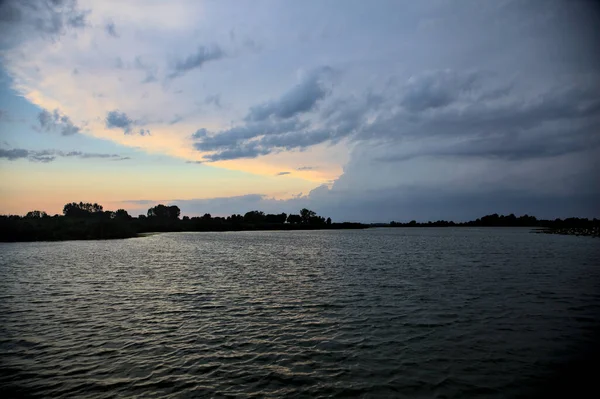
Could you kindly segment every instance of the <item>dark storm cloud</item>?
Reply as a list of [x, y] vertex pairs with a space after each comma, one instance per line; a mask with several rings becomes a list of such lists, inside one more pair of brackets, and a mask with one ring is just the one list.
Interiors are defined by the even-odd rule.
[[0, 4], [0, 47], [9, 47], [17, 44], [25, 37], [33, 33], [46, 35], [52, 38], [62, 35], [69, 29], [79, 29], [85, 27], [88, 11], [80, 10], [76, 0], [2, 0]]
[[315, 130], [298, 131], [294, 131], [276, 135], [263, 137], [256, 142], [264, 148], [272, 150], [277, 148], [289, 150], [300, 148], [305, 148], [331, 140], [335, 131], [328, 129], [313, 129]]
[[175, 78], [181, 76], [190, 71], [201, 67], [207, 62], [217, 60], [223, 58], [225, 55], [219, 46], [214, 46], [210, 47], [204, 46], [199, 46], [196, 52], [188, 56], [184, 59], [177, 61], [173, 67], [173, 69], [168, 78]]
[[319, 101], [327, 95], [328, 91], [323, 82], [324, 76], [332, 72], [332, 68], [324, 67], [313, 71], [306, 76], [302, 81], [277, 100], [272, 101], [252, 107], [246, 118], [247, 121], [262, 121], [272, 116], [276, 118], [289, 118], [299, 114], [313, 110]]
[[303, 122], [296, 119], [291, 119], [282, 121], [268, 121], [252, 122], [226, 130], [210, 136], [209, 137], [207, 129], [200, 129], [192, 135], [192, 138], [202, 140], [194, 144], [195, 148], [200, 151], [215, 151], [228, 149], [233, 150], [256, 145], [250, 140], [260, 136], [276, 135], [288, 132], [302, 130], [309, 126], [309, 122]]
[[108, 35], [114, 37], [114, 38], [118, 38], [119, 36], [118, 32], [117, 34], [115, 23], [111, 21], [112, 22], [108, 22], [105, 26], [105, 30]]
[[274, 176], [278, 176], [289, 175], [292, 173], [288, 171], [283, 171], [278, 173]]
[[91, 153], [76, 151], [66, 152], [58, 150], [29, 150], [17, 148], [13, 149], [0, 149], [0, 158], [12, 161], [19, 159], [26, 159], [33, 162], [38, 162], [47, 163], [53, 161], [58, 157], [68, 158], [93, 159], [108, 159], [117, 161], [131, 159], [128, 157], [124, 157], [117, 154]]
[[60, 113], [59, 109], [55, 109], [52, 113], [46, 110], [42, 110], [38, 115], [38, 120], [40, 127], [43, 131], [52, 132], [56, 131], [60, 132], [64, 136], [72, 135], [80, 132], [80, 127], [74, 125], [70, 118], [65, 115]]
[[[421, 155], [436, 156], [473, 156], [512, 159], [524, 159], [555, 156], [598, 145], [597, 132], [600, 120], [600, 99], [597, 95], [598, 77], [593, 77], [584, 82], [549, 87], [544, 90], [526, 94], [516, 92], [513, 83], [497, 79], [494, 74], [480, 71], [460, 72], [449, 70], [427, 72], [413, 76], [407, 82], [384, 94], [365, 93], [363, 97], [354, 96], [337, 98], [324, 105], [318, 114], [314, 114], [318, 122], [293, 118], [280, 120], [277, 116], [288, 115], [272, 111], [282, 109], [291, 110], [299, 107], [286, 107], [294, 101], [278, 101], [259, 108], [268, 111], [261, 114], [254, 106], [242, 125], [211, 134], [203, 128], [193, 135], [196, 150], [214, 153], [206, 157], [207, 161], [247, 157], [251, 158], [277, 151], [302, 149], [327, 142], [334, 143], [346, 137], [356, 141], [389, 141], [397, 143], [407, 140], [424, 140], [439, 137], [440, 142], [412, 152], [392, 153], [382, 159], [389, 160], [407, 160]], [[296, 94], [311, 92], [295, 88], [281, 98], [306, 98]]]
[[[321, 214], [330, 216], [335, 220], [370, 222], [389, 222], [393, 220], [407, 222], [411, 220], [423, 221], [436, 220], [449, 220], [462, 221], [473, 220], [484, 215], [496, 213], [503, 214], [513, 213], [517, 215], [529, 214], [542, 218], [588, 217], [592, 215], [599, 215], [597, 204], [600, 199], [600, 195], [575, 193], [570, 196], [551, 196], [520, 191], [508, 191], [500, 190], [486, 193], [452, 194], [436, 189], [428, 190], [415, 186], [375, 191], [366, 195], [348, 196], [341, 200], [319, 200], [309, 197], [303, 204]], [[414, 193], [407, 197], [406, 192]]]
[[354, 112], [354, 109], [350, 109], [347, 114], [353, 114], [347, 119], [343, 120], [337, 113], [324, 121], [322, 127], [314, 128], [310, 121], [301, 121], [297, 119], [290, 119], [281, 121], [268, 119], [260, 122], [250, 122], [210, 136], [202, 136], [194, 135], [193, 138], [201, 140], [193, 144], [198, 151], [216, 151], [211, 155], [206, 157], [207, 160], [221, 160], [223, 156], [230, 160], [235, 156], [242, 158], [253, 158], [260, 155], [265, 155], [276, 151], [302, 149], [330, 141], [335, 142], [356, 132], [363, 122], [365, 112]]
[[399, 154], [391, 153], [383, 159], [402, 161], [423, 155], [432, 156], [451, 156], [503, 158], [512, 160], [554, 156], [596, 147], [600, 144], [597, 133], [600, 122], [600, 99], [597, 95], [598, 78], [592, 78], [591, 83], [552, 87], [527, 95], [515, 92], [512, 86], [493, 84], [478, 74], [461, 76], [446, 71], [441, 75], [430, 75], [412, 80], [409, 85], [414, 87], [401, 97], [400, 103], [403, 107], [394, 112], [381, 114], [372, 123], [361, 126], [357, 139], [368, 140], [380, 140], [399, 143], [428, 141], [418, 149], [405, 151], [402, 147]]
[[401, 103], [403, 107], [412, 112], [418, 112], [446, 106], [455, 101], [463, 94], [476, 89], [481, 77], [478, 73], [473, 72], [465, 73], [459, 73], [449, 70], [443, 70], [423, 74], [410, 78], [404, 88]]
[[422, 156], [445, 157], [474, 157], [506, 159], [512, 161], [559, 156], [591, 149], [600, 148], [600, 135], [596, 134], [596, 129], [599, 124], [595, 126], [583, 126], [579, 129], [572, 126], [553, 132], [528, 136], [516, 133], [475, 138], [467, 140], [454, 144], [437, 145], [432, 143], [423, 149], [404, 154], [394, 154], [383, 157], [378, 160], [389, 162], [398, 162], [410, 160]]
[[320, 215], [330, 216], [334, 221], [379, 222], [401, 221], [406, 222], [414, 219], [418, 221], [441, 220], [468, 221], [492, 213], [524, 215], [528, 214], [543, 218], [553, 219], [557, 217], [588, 217], [599, 214], [597, 204], [600, 199], [599, 194], [575, 194], [569, 197], [550, 197], [546, 195], [500, 191], [482, 194], [450, 194], [436, 190], [427, 190], [417, 187], [407, 187], [378, 190], [370, 194], [337, 195], [324, 187], [319, 187], [307, 195], [285, 200], [272, 199], [265, 195], [253, 194], [231, 197], [177, 200], [138, 200], [126, 201], [136, 206], [145, 207], [159, 203], [173, 203], [180, 207], [182, 213], [191, 216], [210, 213], [214, 216], [227, 216], [233, 214], [243, 214], [249, 210], [259, 209], [267, 213], [296, 213], [303, 207], [316, 211]]
[[[205, 160], [210, 161], [228, 160], [242, 158], [253, 158], [284, 150], [289, 150], [306, 148], [316, 144], [322, 143], [332, 139], [332, 131], [316, 129], [314, 130], [279, 132], [275, 134], [266, 134], [262, 137], [258, 139], [249, 141], [239, 136], [237, 140], [226, 141], [218, 135], [211, 137], [207, 140], [195, 144], [196, 149], [202, 151], [217, 151], [212, 154], [203, 156]], [[244, 134], [246, 130], [235, 130]], [[263, 132], [273, 132], [268, 130], [263, 130]]]
[[364, 122], [369, 111], [382, 101], [379, 97], [368, 93], [363, 98], [351, 97], [334, 101], [323, 108], [321, 126], [315, 128], [310, 120], [298, 120], [297, 115], [316, 110], [316, 104], [330, 92], [325, 87], [323, 81], [333, 70], [328, 67], [321, 67], [312, 71], [297, 85], [277, 100], [252, 107], [241, 125], [222, 131], [211, 134], [205, 129], [199, 130], [191, 137], [197, 141], [193, 144], [197, 150], [206, 152], [215, 151], [204, 158], [208, 161], [239, 158], [252, 158], [276, 151], [306, 148], [329, 141], [335, 142], [354, 133]]

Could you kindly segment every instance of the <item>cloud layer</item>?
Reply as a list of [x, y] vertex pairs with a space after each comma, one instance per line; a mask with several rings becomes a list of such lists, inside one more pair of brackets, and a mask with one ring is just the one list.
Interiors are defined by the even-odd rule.
[[0, 148], [0, 159], [5, 159], [11, 161], [22, 159], [26, 159], [32, 162], [39, 162], [46, 163], [54, 161], [57, 157], [68, 158], [93, 159], [107, 159], [115, 161], [129, 160], [131, 157], [126, 157], [116, 154], [94, 153], [90, 153], [78, 151], [74, 151], [66, 152], [58, 150], [30, 150], [18, 148], [8, 149]]

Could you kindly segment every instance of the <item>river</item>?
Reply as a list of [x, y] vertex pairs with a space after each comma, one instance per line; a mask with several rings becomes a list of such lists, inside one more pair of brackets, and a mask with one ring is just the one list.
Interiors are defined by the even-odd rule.
[[600, 249], [596, 238], [533, 234], [528, 228], [382, 228], [365, 230], [198, 233], [168, 233], [123, 240], [0, 244], [0, 397], [250, 397], [528, 397], [551, 387], [568, 367], [597, 343], [600, 305]]

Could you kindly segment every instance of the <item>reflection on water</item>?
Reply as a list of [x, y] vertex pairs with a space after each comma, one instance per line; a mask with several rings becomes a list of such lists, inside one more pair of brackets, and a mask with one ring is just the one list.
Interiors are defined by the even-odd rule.
[[593, 342], [600, 302], [599, 245], [595, 239], [532, 234], [526, 229], [414, 229], [351, 231], [202, 233], [170, 233], [120, 241], [0, 244], [0, 395], [19, 396], [111, 397], [140, 395], [144, 397], [251, 396], [319, 396], [512, 397], [536, 392], [572, 354]]

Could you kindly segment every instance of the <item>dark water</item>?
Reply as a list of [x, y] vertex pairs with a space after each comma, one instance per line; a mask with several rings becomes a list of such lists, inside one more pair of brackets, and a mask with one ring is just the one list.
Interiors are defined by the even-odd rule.
[[526, 229], [413, 229], [352, 231], [204, 233], [172, 233], [119, 241], [0, 244], [0, 397], [38, 396], [43, 397], [248, 397], [310, 396], [315, 397], [519, 397], [554, 389], [557, 380], [571, 388], [582, 387], [582, 356], [591, 354], [599, 324], [600, 296], [599, 239], [535, 234]]

